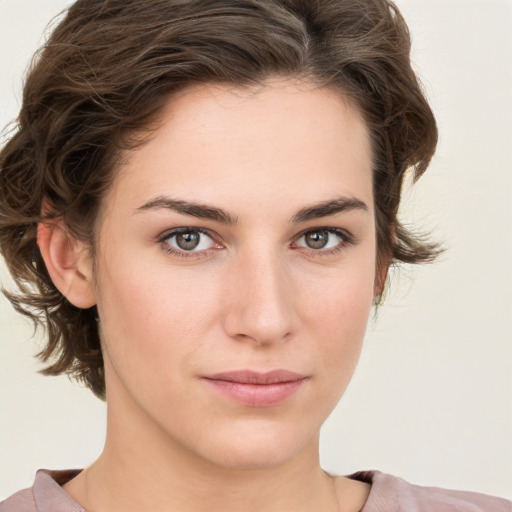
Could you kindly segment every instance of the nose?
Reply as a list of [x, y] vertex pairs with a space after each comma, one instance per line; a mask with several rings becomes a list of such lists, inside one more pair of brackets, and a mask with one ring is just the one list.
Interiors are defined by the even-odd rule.
[[268, 345], [278, 343], [289, 339], [297, 328], [298, 318], [295, 308], [295, 304], [292, 279], [285, 263], [281, 261], [277, 255], [267, 254], [263, 255], [261, 251], [255, 258], [242, 258], [229, 269], [227, 293], [224, 297], [225, 301], [224, 330], [230, 337], [239, 340], [247, 340], [259, 345]]

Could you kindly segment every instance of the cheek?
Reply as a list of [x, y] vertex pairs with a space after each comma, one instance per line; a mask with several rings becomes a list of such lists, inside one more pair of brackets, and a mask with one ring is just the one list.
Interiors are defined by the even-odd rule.
[[[101, 291], [98, 298], [98, 309], [102, 324], [103, 337], [109, 354], [121, 372], [123, 368], [140, 374], [157, 371], [163, 367], [163, 374], [169, 374], [170, 366], [175, 365], [183, 368], [187, 366], [187, 362], [198, 349], [204, 333], [210, 328], [215, 316], [216, 300], [214, 283], [204, 279], [200, 280], [188, 272], [174, 272], [166, 266], [136, 264], [131, 261], [116, 260], [116, 265], [104, 265], [99, 282]], [[198, 290], [199, 280], [202, 286]]]
[[308, 285], [309, 293], [302, 293], [305, 302], [302, 308], [304, 312], [304, 322], [310, 332], [310, 336], [315, 342], [316, 350], [321, 361], [320, 366], [324, 368], [326, 376], [337, 381], [342, 390], [346, 387], [354, 370], [358, 360], [368, 321], [373, 299], [374, 282], [373, 261], [369, 259], [367, 263], [356, 266], [352, 266], [350, 272], [341, 270], [331, 277], [317, 280], [310, 280]]
[[337, 295], [329, 305], [324, 308], [318, 328], [322, 330], [321, 342], [325, 344], [324, 361], [326, 367], [348, 367], [355, 367], [359, 355], [366, 330], [371, 304], [367, 296], [357, 297], [350, 293], [350, 289], [345, 289]]
[[305, 302], [302, 310], [311, 312], [308, 321], [342, 336], [354, 331], [364, 330], [373, 299], [375, 278], [375, 260], [372, 256], [372, 251], [360, 251], [342, 265], [327, 272], [312, 273], [308, 268], [298, 280], [301, 284], [299, 294]]

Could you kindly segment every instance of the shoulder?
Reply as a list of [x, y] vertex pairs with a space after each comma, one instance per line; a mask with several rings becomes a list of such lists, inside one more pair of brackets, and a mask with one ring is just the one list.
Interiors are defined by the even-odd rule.
[[72, 500], [70, 496], [65, 493], [61, 486], [78, 474], [81, 470], [71, 470], [57, 471], [39, 470], [36, 475], [33, 486], [29, 488], [19, 491], [0, 503], [0, 512], [85, 512], [82, 507]]
[[505, 499], [472, 492], [451, 490], [434, 487], [425, 487], [411, 484], [400, 478], [377, 471], [364, 471], [349, 476], [349, 478], [370, 483], [372, 487], [367, 501], [361, 512], [493, 512], [512, 512], [512, 502]]
[[4, 501], [0, 502], [0, 512], [37, 512], [37, 510], [32, 490], [31, 488], [27, 488], [16, 493], [11, 496]]

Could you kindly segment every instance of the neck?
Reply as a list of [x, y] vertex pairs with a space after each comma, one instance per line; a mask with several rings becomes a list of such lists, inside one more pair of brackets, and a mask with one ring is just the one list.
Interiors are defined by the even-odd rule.
[[298, 511], [323, 510], [336, 512], [338, 508], [336, 492], [333, 480], [320, 467], [318, 455], [318, 434], [291, 459], [279, 464], [261, 467], [235, 467], [223, 466], [205, 459], [180, 444], [146, 417], [142, 411], [115, 411], [109, 404], [107, 420], [107, 437], [103, 452], [97, 461], [66, 487], [67, 491], [90, 512], [148, 510], [163, 512], [176, 510], [198, 512], [215, 510], [257, 512], [291, 510]]
[[209, 464], [188, 464], [179, 468], [175, 461], [168, 461], [164, 464], [144, 461], [139, 464], [135, 456], [128, 467], [121, 458], [113, 457], [106, 450], [86, 472], [87, 510], [91, 512], [143, 510], [170, 511], [176, 510], [197, 512], [219, 510], [227, 512], [243, 510], [249, 512], [278, 511], [287, 510], [302, 511], [321, 510], [335, 512], [338, 508], [336, 492], [332, 478], [325, 474], [318, 466], [305, 468], [292, 463], [276, 467], [261, 469], [238, 469], [216, 467]]

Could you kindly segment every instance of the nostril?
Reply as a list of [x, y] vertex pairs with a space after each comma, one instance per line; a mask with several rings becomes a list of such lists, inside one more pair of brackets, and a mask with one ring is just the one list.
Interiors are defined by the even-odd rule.
[[252, 252], [248, 255], [246, 251], [230, 268], [226, 283], [227, 294], [223, 298], [225, 331], [232, 338], [241, 341], [249, 341], [262, 345], [282, 342], [289, 339], [296, 328], [296, 318], [295, 303], [293, 299], [294, 289], [288, 274], [283, 267], [282, 262], [274, 252]]

